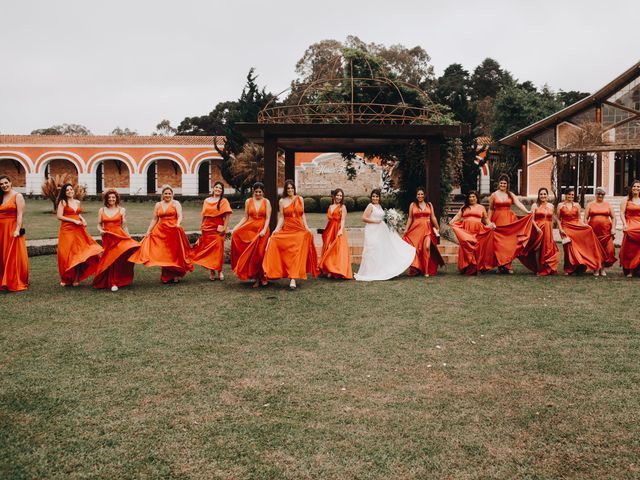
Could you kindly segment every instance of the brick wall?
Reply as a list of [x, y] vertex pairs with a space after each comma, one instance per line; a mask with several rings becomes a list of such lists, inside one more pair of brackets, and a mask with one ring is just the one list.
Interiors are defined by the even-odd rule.
[[103, 180], [104, 190], [111, 188], [129, 188], [130, 184], [128, 167], [123, 162], [115, 160], [105, 160], [103, 163]]
[[221, 166], [222, 160], [211, 160], [211, 186], [213, 187], [214, 183], [218, 181], [223, 182], [225, 189], [232, 187], [226, 182], [222, 176], [221, 170]]
[[21, 164], [16, 161], [9, 159], [0, 159], [0, 175], [7, 175], [10, 177], [13, 187], [26, 187], [26, 173], [24, 169]]
[[168, 184], [175, 188], [182, 188], [182, 173], [179, 165], [171, 160], [166, 159], [156, 160], [157, 176], [157, 187], [160, 188], [163, 184]]
[[62, 159], [54, 159], [48, 164], [49, 170], [49, 175], [59, 175], [68, 173], [72, 175], [77, 182], [77, 170], [74, 164], [68, 160]]
[[528, 195], [536, 195], [539, 188], [546, 187], [551, 193], [551, 175], [553, 163], [553, 158], [549, 158], [529, 167], [528, 172], [529, 178], [528, 182], [529, 184]]

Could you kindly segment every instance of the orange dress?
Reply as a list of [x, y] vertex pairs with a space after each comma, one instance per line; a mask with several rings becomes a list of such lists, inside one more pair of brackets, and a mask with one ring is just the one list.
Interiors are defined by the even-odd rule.
[[528, 255], [519, 257], [519, 259], [527, 268], [541, 276], [553, 275], [557, 274], [560, 255], [559, 250], [554, 238], [553, 231], [554, 213], [552, 208], [546, 208], [534, 207], [532, 213], [536, 224], [541, 231], [542, 240], [538, 248], [530, 251]]
[[[78, 273], [77, 277], [80, 282], [89, 277], [96, 271], [99, 261], [99, 256], [103, 252], [103, 248], [91, 238], [84, 226], [65, 221], [61, 221], [59, 230], [57, 255], [59, 275], [62, 283], [69, 284], [73, 283], [76, 279], [76, 270]], [[82, 211], [80, 205], [76, 211], [65, 203], [63, 212], [63, 216], [80, 221], [80, 215]]]
[[265, 276], [270, 279], [288, 278], [295, 279], [306, 279], [309, 272], [314, 278], [319, 274], [317, 263], [318, 258], [313, 236], [305, 227], [302, 217], [305, 209], [301, 198], [297, 195], [288, 207], [283, 209], [284, 221], [281, 230], [276, 233], [272, 234], [266, 249], [262, 265]]
[[621, 248], [619, 253], [620, 257], [620, 263], [626, 275], [640, 268], [640, 205], [633, 203], [627, 199], [625, 214], [625, 218], [627, 225], [627, 229], [624, 233]]
[[203, 204], [202, 213], [201, 236], [195, 244], [191, 253], [192, 262], [208, 269], [219, 271], [222, 269], [224, 258], [224, 245], [226, 232], [218, 232], [217, 228], [224, 225], [225, 217], [233, 212], [227, 199], [224, 198], [218, 202], [212, 203], [205, 200]]
[[589, 223], [600, 243], [605, 254], [603, 258], [603, 266], [608, 267], [612, 265], [616, 262], [614, 241], [615, 234], [612, 230], [611, 214], [612, 212], [609, 202], [594, 202], [589, 205]]
[[14, 237], [13, 235], [17, 226], [17, 205], [16, 200], [17, 194], [14, 194], [11, 198], [5, 201], [0, 207], [0, 290], [19, 291], [24, 290], [28, 288], [28, 283], [29, 269], [25, 236]]
[[[411, 226], [402, 239], [413, 246], [416, 250], [416, 255], [410, 268], [413, 272], [417, 271], [423, 274], [433, 275], [437, 274], [438, 267], [444, 266], [444, 261], [438, 248], [436, 235], [432, 227], [431, 216], [432, 214], [431, 205], [427, 204], [424, 210], [421, 210], [415, 203], [411, 203], [410, 209], [413, 215], [413, 221]], [[425, 243], [428, 236], [431, 240], [429, 249], [425, 249]]]
[[144, 238], [141, 243], [141, 248], [132, 255], [128, 260], [134, 263], [142, 264], [146, 267], [157, 266], [162, 267], [161, 274], [161, 282], [167, 283], [184, 276], [194, 268], [190, 258], [190, 245], [184, 230], [177, 223], [178, 215], [176, 209], [172, 202], [164, 212], [162, 206], [158, 206], [158, 221], [149, 235]]
[[247, 205], [247, 219], [245, 223], [233, 230], [231, 241], [231, 266], [238, 278], [242, 280], [257, 279], [262, 279], [263, 275], [262, 266], [263, 259], [270, 234], [268, 227], [265, 234], [262, 238], [259, 234], [264, 227], [267, 213], [267, 198], [262, 199], [259, 209], [256, 209], [256, 203], [252, 197]]
[[100, 259], [93, 282], [94, 288], [109, 288], [113, 286], [121, 287], [129, 285], [133, 282], [134, 270], [134, 264], [129, 261], [131, 254], [140, 247], [140, 243], [132, 239], [122, 227], [123, 217], [122, 210], [119, 208], [117, 213], [113, 217], [109, 217], [103, 209], [101, 216], [103, 230], [106, 232], [102, 234], [102, 244], [104, 249], [104, 253]]
[[460, 273], [468, 275], [472, 275], [493, 267], [485, 264], [485, 257], [487, 257], [487, 251], [493, 240], [492, 236], [493, 231], [482, 223], [482, 219], [486, 214], [486, 210], [484, 206], [477, 204], [464, 209], [462, 213], [462, 221], [450, 224], [458, 240], [459, 245], [458, 254], [458, 268]]
[[602, 266], [602, 260], [604, 256], [604, 252], [593, 230], [590, 226], [580, 223], [580, 216], [578, 204], [573, 203], [572, 207], [568, 207], [563, 203], [559, 208], [559, 215], [562, 228], [571, 242], [563, 244], [564, 250], [564, 273], [582, 272], [586, 270], [599, 270]]
[[327, 212], [328, 222], [322, 234], [323, 243], [319, 267], [321, 272], [345, 279], [352, 279], [353, 277], [350, 252], [346, 232], [338, 236], [342, 223], [342, 205], [334, 207], [333, 212], [330, 207]]

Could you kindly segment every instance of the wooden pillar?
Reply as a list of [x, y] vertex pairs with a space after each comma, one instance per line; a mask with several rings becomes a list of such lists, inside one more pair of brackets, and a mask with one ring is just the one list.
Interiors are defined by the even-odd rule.
[[437, 216], [439, 219], [442, 213], [441, 197], [441, 139], [437, 138], [429, 138], [427, 142], [427, 149], [425, 161], [425, 168], [426, 188], [428, 193], [428, 197], [434, 207]]
[[520, 196], [528, 196], [528, 172], [527, 149], [527, 144], [523, 142], [521, 146], [521, 163], [522, 167], [521, 182], [520, 188], [518, 192]]
[[603, 160], [603, 156], [601, 152], [597, 152], [594, 160], [595, 164], [596, 187], [601, 187], [603, 183], [603, 166], [602, 164]]
[[272, 208], [272, 213], [270, 221], [270, 227], [272, 231], [277, 224], [278, 206], [277, 163], [278, 165], [277, 153], [277, 137], [265, 136], [264, 143], [264, 177], [265, 193], [271, 204]]
[[295, 177], [296, 173], [295, 168], [295, 151], [288, 149], [285, 152], [285, 179], [289, 179], [294, 181], [296, 181]]

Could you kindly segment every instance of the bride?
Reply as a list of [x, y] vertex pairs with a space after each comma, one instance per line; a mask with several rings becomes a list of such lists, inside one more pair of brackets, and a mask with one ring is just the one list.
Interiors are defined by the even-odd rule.
[[363, 281], [386, 280], [397, 276], [404, 272], [412, 263], [415, 256], [415, 248], [404, 241], [396, 232], [392, 232], [384, 222], [384, 211], [380, 204], [381, 194], [380, 189], [373, 189], [370, 196], [371, 202], [366, 208], [362, 218], [366, 225], [364, 231], [364, 247], [359, 271], [354, 276], [356, 280]]

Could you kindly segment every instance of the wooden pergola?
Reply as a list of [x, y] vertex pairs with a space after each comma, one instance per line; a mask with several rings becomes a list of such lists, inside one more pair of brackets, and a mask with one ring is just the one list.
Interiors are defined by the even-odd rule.
[[277, 181], [278, 149], [285, 151], [285, 178], [295, 180], [295, 152], [350, 152], [365, 151], [388, 146], [405, 145], [415, 140], [424, 141], [428, 147], [424, 162], [428, 194], [437, 212], [441, 212], [440, 195], [441, 148], [444, 139], [466, 135], [470, 132], [469, 125], [376, 124], [328, 123], [238, 123], [237, 128], [248, 141], [264, 146], [264, 174], [265, 194], [273, 206], [271, 222], [272, 229], [277, 221], [278, 186]]

